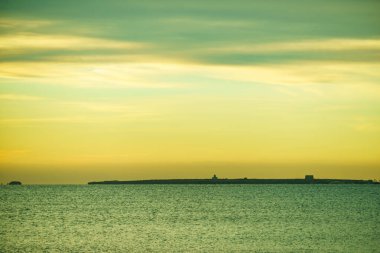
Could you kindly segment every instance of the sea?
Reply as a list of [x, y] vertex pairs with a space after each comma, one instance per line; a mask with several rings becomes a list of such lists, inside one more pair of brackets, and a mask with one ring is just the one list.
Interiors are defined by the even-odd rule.
[[44, 185], [0, 186], [0, 252], [171, 252], [324, 252], [361, 253], [380, 252], [380, 185], [350, 185], [345, 185]]

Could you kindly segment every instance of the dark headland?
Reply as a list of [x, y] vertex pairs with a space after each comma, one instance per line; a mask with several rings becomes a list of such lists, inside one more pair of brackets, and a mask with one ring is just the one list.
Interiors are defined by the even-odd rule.
[[246, 178], [230, 179], [220, 179], [215, 175], [210, 179], [163, 179], [141, 180], [121, 181], [115, 180], [111, 181], [107, 181], [89, 182], [90, 185], [95, 184], [379, 184], [379, 182], [371, 180], [361, 180], [339, 179], [315, 179], [313, 175], [306, 175], [305, 178], [297, 179], [250, 179]]

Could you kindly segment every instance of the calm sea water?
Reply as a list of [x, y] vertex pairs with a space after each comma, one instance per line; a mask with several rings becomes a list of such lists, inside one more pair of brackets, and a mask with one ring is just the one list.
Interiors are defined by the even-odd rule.
[[380, 252], [380, 187], [375, 185], [88, 185], [81, 186], [0, 186], [0, 252], [345, 252]]

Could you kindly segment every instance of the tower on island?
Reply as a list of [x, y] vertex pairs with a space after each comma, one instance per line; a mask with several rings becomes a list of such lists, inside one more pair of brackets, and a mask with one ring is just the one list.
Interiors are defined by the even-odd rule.
[[216, 175], [215, 173], [211, 179], [213, 181], [217, 181], [218, 179], [218, 177]]

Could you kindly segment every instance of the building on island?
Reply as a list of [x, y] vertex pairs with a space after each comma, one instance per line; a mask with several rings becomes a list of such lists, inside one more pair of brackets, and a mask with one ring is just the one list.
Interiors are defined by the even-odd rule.
[[312, 183], [314, 180], [314, 176], [312, 175], [305, 175], [305, 182], [308, 183]]

